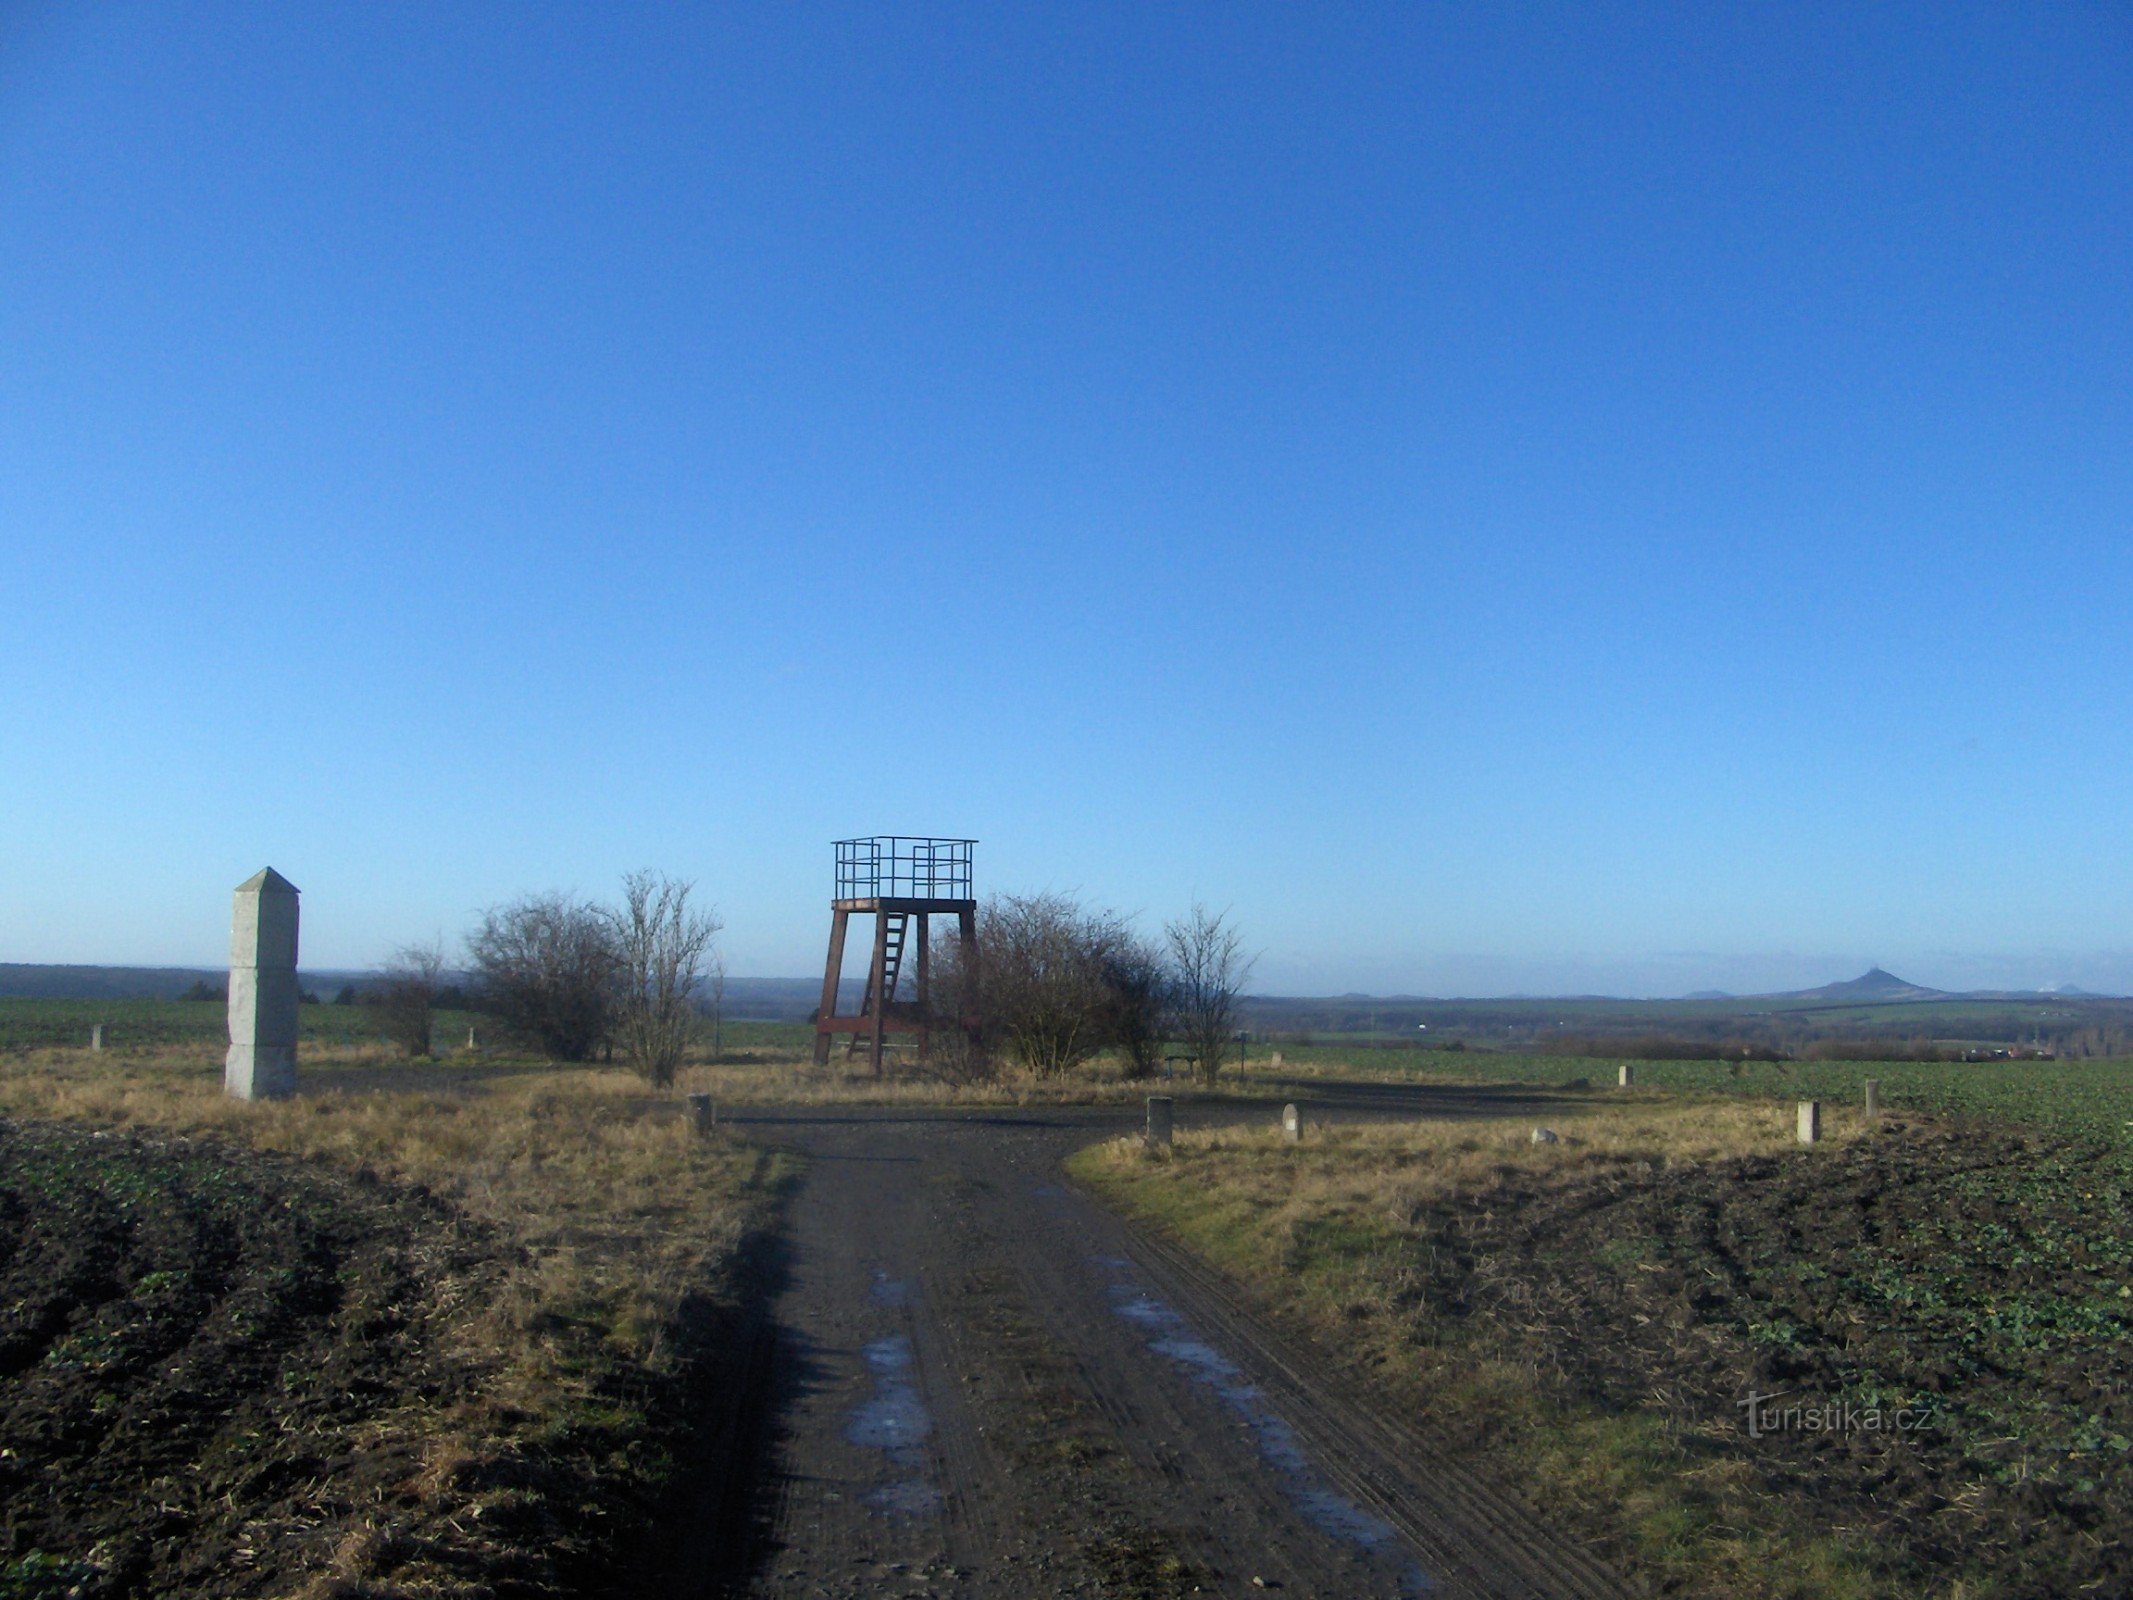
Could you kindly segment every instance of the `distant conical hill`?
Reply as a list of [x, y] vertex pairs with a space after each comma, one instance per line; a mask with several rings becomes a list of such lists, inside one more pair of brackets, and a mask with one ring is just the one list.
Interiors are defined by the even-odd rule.
[[1797, 998], [1813, 998], [1837, 1001], [1879, 1002], [1897, 1000], [1941, 998], [1947, 992], [1914, 984], [1876, 966], [1858, 978], [1795, 992]]

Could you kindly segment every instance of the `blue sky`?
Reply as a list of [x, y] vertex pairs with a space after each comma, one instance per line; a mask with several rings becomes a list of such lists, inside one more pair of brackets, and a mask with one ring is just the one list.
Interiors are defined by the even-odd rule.
[[269, 862], [304, 888], [306, 963], [359, 966], [531, 888], [601, 893], [642, 864], [693, 877], [722, 913], [735, 972], [819, 971], [834, 837], [893, 831], [976, 835], [982, 889], [1064, 888], [1157, 922], [1199, 899], [1234, 909], [1273, 992], [1665, 991], [1823, 981], [1878, 961], [1924, 982], [2133, 984], [2128, 603], [2133, 581], [2133, 16], [2120, 6], [446, 7], [14, 4], [0, 16], [0, 960], [213, 963], [224, 945], [229, 886]]

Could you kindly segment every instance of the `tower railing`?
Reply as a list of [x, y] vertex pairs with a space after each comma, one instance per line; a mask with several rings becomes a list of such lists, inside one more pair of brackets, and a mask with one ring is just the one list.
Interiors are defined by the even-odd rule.
[[913, 836], [877, 836], [836, 841], [836, 900], [900, 898], [965, 901], [973, 898], [972, 854], [975, 840]]

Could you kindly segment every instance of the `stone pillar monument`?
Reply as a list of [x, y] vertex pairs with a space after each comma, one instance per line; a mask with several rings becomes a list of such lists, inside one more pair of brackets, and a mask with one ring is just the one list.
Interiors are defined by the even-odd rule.
[[226, 1092], [239, 1099], [280, 1098], [295, 1093], [299, 1015], [298, 958], [298, 889], [269, 867], [239, 885], [234, 894], [228, 1010], [229, 1045], [225, 1075]]

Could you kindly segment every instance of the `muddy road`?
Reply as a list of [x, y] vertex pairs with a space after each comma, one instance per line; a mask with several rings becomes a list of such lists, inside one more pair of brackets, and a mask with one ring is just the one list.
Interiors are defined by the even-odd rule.
[[[972, 1111], [741, 1109], [730, 1119], [748, 1138], [805, 1155], [755, 1382], [759, 1403], [738, 1455], [753, 1464], [732, 1482], [707, 1478], [704, 1499], [642, 1589], [667, 1595], [1028, 1597], [1049, 1595], [1602, 1596], [1630, 1591], [1509, 1499], [1458, 1471], [1305, 1352], [1289, 1347], [1204, 1268], [1126, 1226], [1062, 1179], [1061, 1160], [1092, 1140], [1137, 1126], [1135, 1110]], [[1484, 1089], [1338, 1089], [1315, 1081], [1298, 1093], [1321, 1116], [1502, 1116], [1548, 1111], [1545, 1096]], [[1181, 1126], [1276, 1115], [1274, 1106], [1179, 1105]]]

